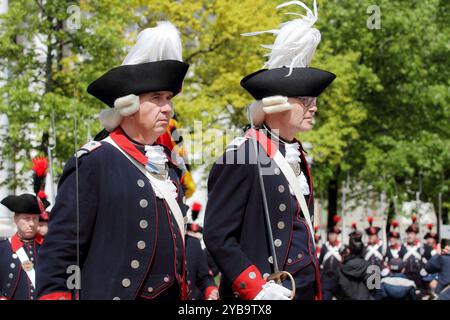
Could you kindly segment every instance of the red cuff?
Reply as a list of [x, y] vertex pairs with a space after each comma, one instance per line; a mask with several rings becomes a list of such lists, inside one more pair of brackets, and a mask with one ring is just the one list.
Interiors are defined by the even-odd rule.
[[206, 288], [205, 291], [204, 296], [205, 300], [208, 300], [210, 295], [212, 291], [217, 290], [219, 289], [215, 286], [210, 286]]
[[266, 282], [266, 280], [262, 278], [261, 273], [255, 265], [251, 265], [240, 274], [234, 281], [232, 287], [233, 291], [238, 294], [241, 299], [246, 300], [253, 300], [262, 289], [262, 287]]
[[47, 294], [40, 297], [39, 300], [72, 300], [72, 296], [70, 292], [55, 292], [53, 293]]

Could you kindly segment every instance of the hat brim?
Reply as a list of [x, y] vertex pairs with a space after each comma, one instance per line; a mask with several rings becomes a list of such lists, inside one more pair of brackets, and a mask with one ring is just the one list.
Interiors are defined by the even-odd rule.
[[292, 69], [292, 73], [288, 76], [290, 68], [277, 68], [275, 69], [266, 69], [260, 70], [247, 76], [241, 80], [241, 86], [251, 94], [257, 101], [270, 96], [281, 95], [289, 97], [298, 97], [302, 96], [317, 97], [334, 81], [336, 75], [330, 72], [314, 68], [296, 68]]
[[174, 60], [164, 60], [134, 65], [124, 65], [112, 69], [96, 80], [91, 83], [87, 88], [87, 92], [106, 104], [112, 108], [116, 99], [122, 97], [132, 94], [138, 95], [150, 92], [167, 91], [171, 91], [175, 97], [181, 90], [184, 78], [185, 78], [189, 65], [183, 62]]

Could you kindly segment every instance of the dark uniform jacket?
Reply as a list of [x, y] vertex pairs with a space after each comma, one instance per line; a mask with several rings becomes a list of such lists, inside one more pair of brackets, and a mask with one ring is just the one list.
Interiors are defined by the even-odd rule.
[[8, 240], [4, 240], [0, 242], [0, 299], [17, 300], [34, 300], [36, 297], [36, 290], [33, 286], [26, 272], [23, 270], [21, 262], [16, 252], [23, 247], [28, 257], [30, 262], [36, 265], [37, 261], [37, 255], [43, 240], [41, 235], [37, 234], [33, 242], [25, 243], [21, 241], [17, 234], [16, 234]]
[[[264, 278], [273, 272], [273, 259], [269, 244], [255, 152], [252, 138], [240, 139], [240, 143], [231, 147], [216, 163], [210, 172], [208, 184], [208, 201], [205, 215], [204, 230], [204, 240], [207, 248], [223, 275], [220, 290], [221, 299], [236, 296], [242, 299], [253, 299], [265, 282]], [[285, 148], [281, 141], [278, 147], [272, 143], [263, 143], [267, 136], [260, 130], [259, 139], [266, 147], [258, 146], [259, 157], [262, 168], [266, 195], [276, 255], [280, 270], [286, 270], [296, 277], [297, 297], [304, 299], [314, 299], [315, 295], [320, 295], [320, 282], [318, 274], [318, 264], [312, 236], [295, 197], [290, 193], [288, 182], [276, 164], [270, 157], [278, 148], [284, 156]], [[313, 195], [311, 175], [302, 151], [301, 153], [301, 167], [308, 181], [310, 194], [305, 196], [311, 218], [313, 220]], [[286, 283], [289, 289], [290, 283]]]
[[[179, 287], [184, 289], [185, 277], [184, 244], [177, 224], [166, 202], [157, 198], [149, 181], [120, 151], [107, 142], [91, 142], [79, 151], [76, 158], [72, 158], [65, 167], [59, 184], [56, 202], [50, 216], [49, 231], [39, 256], [40, 265], [37, 270], [37, 284], [39, 296], [44, 299], [70, 298], [70, 292], [73, 288], [73, 266], [79, 265], [81, 272], [81, 287], [76, 297], [82, 299], [133, 299], [140, 298], [149, 299], [156, 298], [169, 288]], [[120, 128], [110, 135], [118, 145], [124, 147], [126, 152], [142, 164], [146, 163], [143, 147], [131, 142]], [[178, 188], [178, 203], [182, 209], [183, 192], [177, 177], [176, 167], [170, 165], [169, 175]], [[78, 202], [77, 200], [76, 161], [78, 161]]]
[[426, 271], [430, 273], [438, 273], [438, 285], [435, 292], [439, 294], [439, 300], [450, 300], [450, 255], [446, 254], [441, 255], [434, 255], [427, 263], [425, 267]]
[[186, 249], [187, 271], [187, 281], [190, 292], [189, 297], [193, 300], [204, 300], [208, 298], [212, 290], [217, 289], [211, 272], [208, 265], [206, 255], [201, 246], [201, 241], [197, 238], [188, 234], [186, 236]]

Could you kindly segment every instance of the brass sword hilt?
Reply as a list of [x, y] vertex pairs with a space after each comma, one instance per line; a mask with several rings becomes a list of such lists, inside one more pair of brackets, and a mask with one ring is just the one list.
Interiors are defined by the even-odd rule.
[[293, 277], [289, 272], [285, 271], [280, 271], [278, 272], [272, 273], [267, 279], [267, 281], [272, 281], [272, 280], [276, 283], [280, 285], [288, 278], [290, 279], [292, 286], [291, 295], [290, 299], [293, 300], [294, 300], [296, 294], [296, 290], [295, 281]]

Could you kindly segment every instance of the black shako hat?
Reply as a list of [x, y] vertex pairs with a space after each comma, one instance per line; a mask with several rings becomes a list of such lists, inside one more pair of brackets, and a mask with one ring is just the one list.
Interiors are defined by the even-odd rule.
[[278, 95], [289, 97], [298, 97], [302, 96], [311, 97], [318, 97], [335, 79], [336, 75], [330, 72], [315, 68], [308, 67], [300, 68], [293, 68], [292, 73], [288, 76], [290, 69], [286, 67], [281, 68], [269, 69], [260, 70], [244, 77], [241, 81], [241, 86], [246, 90], [257, 100], [261, 100], [266, 97]]
[[180, 93], [184, 79], [189, 68], [189, 64], [175, 60], [163, 60], [153, 62], [131, 65], [123, 65], [112, 69], [90, 84], [87, 89], [87, 92], [106, 104], [113, 109], [116, 99], [132, 94], [138, 95], [150, 92], [164, 91], [168, 91], [172, 92], [174, 96]]
[[[0, 202], [5, 206], [11, 211], [15, 213], [38, 214], [42, 214], [39, 206], [38, 201], [36, 196], [31, 194], [23, 194], [18, 196], [12, 195], [6, 197]], [[42, 199], [42, 203], [46, 209], [50, 204], [46, 199]]]

